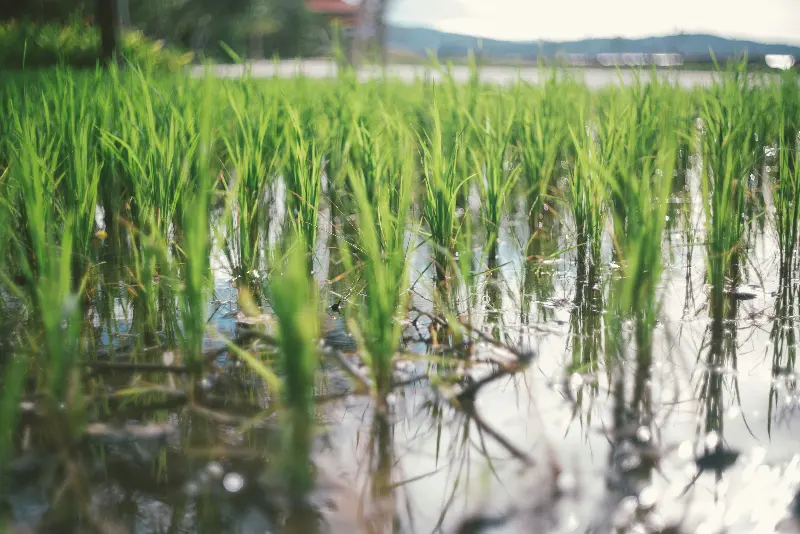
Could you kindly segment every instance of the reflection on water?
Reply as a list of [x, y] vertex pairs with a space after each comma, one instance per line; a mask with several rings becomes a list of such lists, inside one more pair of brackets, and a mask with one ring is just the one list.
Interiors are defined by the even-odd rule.
[[[606, 306], [618, 272], [615, 265], [570, 244], [570, 221], [548, 205], [539, 213], [510, 214], [493, 255], [482, 249], [481, 235], [475, 235], [473, 276], [465, 287], [449, 287], [449, 300], [435, 302], [436, 270], [430, 268], [433, 250], [422, 242], [412, 250], [413, 311], [406, 331], [407, 349], [420, 357], [402, 362], [410, 377], [429, 368], [463, 374], [465, 387], [456, 395], [449, 384], [415, 380], [390, 394], [388, 413], [377, 412], [367, 396], [345, 395], [351, 387], [342, 372], [324, 363], [317, 377], [316, 429], [310, 471], [314, 490], [299, 502], [289, 498], [282, 444], [286, 436], [268, 391], [210, 337], [203, 378], [142, 367], [134, 374], [97, 369], [92, 378], [92, 395], [123, 386], [138, 389], [136, 400], [108, 397], [103, 404], [88, 402], [91, 419], [108, 427], [69, 447], [58, 446], [64, 436], [32, 410], [25, 413], [11, 474], [15, 490], [8, 500], [17, 527], [42, 524], [40, 532], [589, 532], [716, 532], [721, 525], [731, 532], [759, 532], [785, 518], [800, 476], [800, 459], [796, 451], [800, 405], [795, 373], [797, 319], [800, 315], [795, 256], [776, 261], [773, 236], [763, 227], [751, 222], [746, 249], [728, 277], [733, 285], [754, 284], [753, 299], [707, 289], [699, 210], [691, 181], [680, 179], [673, 193], [664, 247], [668, 262], [662, 278], [663, 312], [652, 336], [652, 352], [615, 362], [607, 358], [604, 334]], [[89, 315], [99, 358], [152, 366], [176, 358], [180, 332], [174, 295], [163, 285], [147, 296], [132, 291], [123, 269], [130, 248], [109, 242], [108, 259], [97, 271]], [[320, 238], [314, 270], [326, 298], [325, 342], [349, 352], [355, 347], [338, 307], [353, 289], [342, 285], [344, 268], [335, 246], [331, 209], [320, 214]], [[210, 310], [216, 330], [234, 338], [242, 332], [236, 321], [236, 267], [219, 253], [214, 255], [215, 293]], [[456, 327], [435, 320], [449, 311], [462, 315], [469, 308], [469, 322], [487, 336], [468, 350], [456, 346]], [[503, 356], [493, 340], [536, 355], [529, 365], [501, 373], [489, 362]], [[269, 241], [281, 238], [273, 229], [264, 231]], [[754, 188], [752, 204], [766, 202]], [[134, 437], [126, 429], [134, 423], [141, 430]]]

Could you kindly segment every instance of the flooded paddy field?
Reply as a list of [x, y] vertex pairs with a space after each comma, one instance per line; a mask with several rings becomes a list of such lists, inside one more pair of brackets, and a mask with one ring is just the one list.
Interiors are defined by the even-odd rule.
[[140, 72], [45, 72], [2, 82], [0, 169], [0, 532], [289, 532], [601, 533], [798, 532], [800, 400], [795, 363], [800, 307], [797, 248], [800, 219], [800, 89], [795, 75], [756, 81], [735, 64], [704, 87], [687, 88], [643, 74], [624, 87], [590, 88], [562, 73], [552, 73], [538, 85], [493, 86], [475, 69], [463, 81], [443, 73], [438, 81], [361, 81], [350, 71], [330, 80], [167, 78]]

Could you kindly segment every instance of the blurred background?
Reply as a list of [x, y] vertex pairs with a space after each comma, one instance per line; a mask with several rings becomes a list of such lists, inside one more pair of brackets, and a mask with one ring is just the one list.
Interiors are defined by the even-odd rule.
[[350, 62], [419, 62], [431, 57], [458, 62], [473, 54], [486, 63], [523, 64], [541, 60], [579, 66], [711, 66], [711, 50], [720, 60], [747, 53], [752, 64], [775, 68], [790, 68], [800, 56], [800, 3], [795, 0], [764, 0], [757, 5], [739, 0], [679, 0], [664, 2], [567, 0], [562, 2], [507, 0], [0, 0], [0, 67], [45, 66], [60, 63], [95, 65], [99, 55], [106, 60], [117, 50], [140, 61], [149, 60], [172, 68], [205, 59], [225, 63], [240, 59], [331, 57], [338, 52]]

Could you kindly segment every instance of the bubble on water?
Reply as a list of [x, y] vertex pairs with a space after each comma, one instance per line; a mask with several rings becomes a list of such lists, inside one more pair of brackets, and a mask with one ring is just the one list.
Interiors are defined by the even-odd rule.
[[239, 492], [243, 488], [244, 484], [244, 480], [242, 476], [237, 473], [228, 473], [223, 480], [223, 486], [228, 492], [235, 493]]
[[570, 389], [576, 389], [583, 385], [584, 381], [582, 376], [576, 372], [571, 375], [569, 382]]
[[221, 478], [224, 472], [222, 465], [218, 462], [210, 462], [206, 467], [206, 472], [213, 478], [217, 479]]
[[642, 426], [637, 429], [636, 435], [639, 440], [644, 443], [649, 442], [652, 436], [651, 430], [647, 426]]
[[199, 489], [198, 485], [194, 482], [189, 482], [185, 485], [184, 490], [184, 492], [189, 496], [195, 496], [199, 493]]
[[710, 449], [714, 449], [719, 445], [720, 441], [720, 437], [716, 431], [710, 431], [706, 436], [704, 442], [706, 447]]
[[628, 496], [621, 500], [612, 518], [612, 523], [615, 528], [622, 529], [628, 527], [634, 519], [638, 503], [636, 497]]
[[737, 406], [733, 405], [735, 406], [730, 407], [727, 412], [727, 418], [730, 420], [738, 418], [741, 414], [741, 409]]
[[579, 520], [575, 514], [569, 514], [569, 515], [564, 522], [562, 528], [562, 532], [571, 532], [576, 531], [580, 524]]
[[621, 468], [625, 471], [631, 471], [639, 467], [642, 463], [641, 458], [637, 455], [633, 454], [625, 457], [620, 461]]
[[667, 522], [663, 515], [659, 513], [649, 513], [645, 519], [645, 525], [647, 529], [647, 532], [661, 532], [665, 530], [667, 526]]
[[671, 216], [667, 215], [665, 217], [665, 222], [669, 222], [670, 221], [670, 217]]
[[638, 504], [640, 508], [644, 509], [648, 509], [652, 507], [656, 503], [658, 496], [658, 492], [654, 486], [648, 486], [642, 490], [639, 494], [638, 499]]
[[767, 173], [771, 172], [771, 167], [766, 165], [765, 170]]
[[576, 489], [577, 485], [577, 479], [573, 474], [569, 473], [562, 473], [558, 478], [557, 482], [559, 490], [564, 493], [569, 493]]

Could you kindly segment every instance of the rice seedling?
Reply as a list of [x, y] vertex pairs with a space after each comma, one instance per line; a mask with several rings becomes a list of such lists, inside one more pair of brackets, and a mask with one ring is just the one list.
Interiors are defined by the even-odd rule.
[[[411, 204], [411, 180], [398, 181], [397, 212], [389, 211], [390, 193], [384, 188], [379, 188], [374, 194], [374, 205], [370, 202], [363, 173], [351, 173], [349, 181], [357, 210], [358, 228], [356, 244], [340, 241], [345, 250], [351, 250], [355, 247], [361, 260], [358, 266], [364, 286], [364, 300], [352, 303], [350, 327], [359, 341], [372, 374], [378, 404], [382, 406], [391, 387], [392, 360], [398, 347], [403, 329], [400, 319], [405, 311], [408, 294], [408, 274], [407, 245], [415, 241], [407, 238], [406, 218]], [[356, 268], [353, 255], [345, 252], [344, 259], [349, 271]]]
[[733, 284], [738, 284], [738, 270], [741, 241], [745, 226], [744, 216], [745, 196], [750, 170], [754, 163], [751, 149], [753, 137], [751, 117], [746, 113], [749, 107], [746, 102], [752, 91], [743, 63], [731, 67], [702, 97], [701, 106], [703, 160], [702, 169], [702, 191], [707, 224], [708, 246], [707, 250], [709, 278], [717, 307], [722, 305], [721, 299], [727, 276]]
[[[524, 338], [549, 349], [563, 343], [569, 374], [579, 373], [583, 384], [570, 400], [579, 404], [610, 382], [616, 428], [639, 428], [653, 417], [647, 385], [662, 350], [657, 321], [665, 318], [665, 336], [671, 335], [673, 273], [662, 254], [686, 246], [686, 261], [675, 252], [672, 269], [686, 264], [686, 295], [693, 295], [691, 251], [695, 236], [704, 231], [712, 302], [708, 365], [725, 367], [736, 354], [736, 325], [745, 310], [773, 321], [774, 368], [787, 373], [794, 367], [793, 285], [800, 207], [798, 140], [800, 94], [795, 77], [751, 79], [738, 64], [709, 86], [688, 90], [643, 73], [623, 74], [625, 84], [591, 90], [561, 71], [541, 72], [542, 86], [484, 84], [475, 58], [466, 84], [447, 66], [438, 81], [361, 80], [351, 68], [324, 82], [309, 77], [226, 80], [210, 76], [167, 76], [135, 69], [82, 72], [66, 70], [10, 76], [0, 82], [0, 312], [14, 321], [0, 321], [0, 350], [11, 353], [0, 361], [0, 470], [16, 453], [19, 402], [36, 401], [36, 414], [54, 415], [55, 446], [72, 450], [87, 420], [117, 428], [152, 421], [177, 426], [179, 439], [190, 437], [193, 455], [222, 456], [226, 472], [242, 458], [272, 459], [295, 508], [315, 489], [315, 416], [352, 393], [319, 359], [335, 355], [348, 374], [370, 389], [381, 413], [389, 409], [394, 388], [447, 384], [463, 409], [481, 384], [517, 370], [514, 362], [490, 363], [486, 345], [518, 355], [513, 346]], [[739, 259], [746, 249], [769, 259], [769, 247], [756, 248], [758, 227], [742, 222], [760, 216], [758, 179], [776, 179], [770, 190], [782, 264], [775, 320], [761, 308], [738, 307], [724, 290], [754, 271]], [[392, 419], [376, 417], [375, 498], [393, 499]], [[706, 428], [720, 429], [722, 378], [707, 372], [699, 389]], [[702, 190], [702, 202], [681, 204], [685, 212], [704, 210], [705, 219], [681, 233], [669, 204], [685, 202], [689, 188]], [[151, 407], [166, 396], [184, 411]], [[563, 264], [558, 257], [574, 248], [579, 261]], [[238, 468], [248, 486], [266, 481]], [[447, 412], [435, 408], [439, 430], [446, 429]], [[160, 363], [176, 353], [182, 360], [173, 370]], [[227, 438], [230, 425], [238, 426], [235, 451]], [[429, 285], [430, 248], [438, 286]], [[115, 458], [126, 456], [125, 445], [114, 443]], [[472, 411], [467, 424], [486, 428]], [[525, 388], [502, 388], [503, 395], [524, 393]], [[367, 364], [367, 378], [350, 359]], [[277, 424], [263, 416], [277, 407]], [[421, 272], [410, 289], [409, 270]]]
[[775, 222], [781, 256], [782, 278], [790, 266], [798, 239], [798, 225], [800, 225], [800, 181], [798, 141], [800, 134], [800, 89], [797, 84], [797, 80], [785, 75], [781, 83], [779, 104], [781, 110], [778, 133], [778, 175], [774, 198]]
[[[183, 282], [180, 297], [182, 336], [182, 344], [186, 353], [186, 359], [194, 372], [198, 374], [202, 366], [202, 352], [209, 307], [211, 283], [211, 272], [210, 265], [211, 243], [209, 215], [211, 197], [213, 193], [214, 183], [210, 168], [211, 152], [213, 144], [211, 114], [201, 110], [198, 119], [197, 174], [193, 175], [194, 191], [183, 191], [187, 197], [186, 206], [191, 206], [192, 210], [184, 210], [182, 223], [183, 235], [183, 266], [181, 273]], [[211, 109], [211, 92], [205, 89], [203, 110]], [[254, 159], [260, 159], [257, 155]]]
[[316, 241], [318, 214], [322, 183], [322, 156], [316, 142], [310, 134], [310, 123], [308, 117], [301, 117], [294, 109], [288, 108], [289, 119], [286, 131], [289, 160], [286, 164], [285, 175], [287, 187], [287, 206], [291, 219], [297, 230], [303, 237], [306, 249], [309, 256], [308, 263], [313, 270], [313, 254]]
[[554, 73], [553, 77], [546, 85], [543, 92], [525, 91], [520, 98], [535, 96], [523, 109], [517, 126], [515, 147], [521, 164], [521, 171], [530, 208], [529, 215], [534, 218], [543, 207], [548, 189], [554, 176], [557, 164], [562, 156], [565, 142], [568, 136], [567, 124], [561, 111], [555, 93], [557, 86]]
[[228, 225], [222, 238], [223, 248], [234, 274], [246, 287], [255, 288], [252, 272], [262, 270], [260, 254], [262, 248], [269, 206], [267, 196], [267, 190], [280, 163], [279, 159], [284, 139], [277, 100], [264, 102], [264, 95], [253, 90], [251, 84], [244, 84], [235, 91], [229, 88], [227, 92], [230, 109], [235, 119], [233, 131], [224, 136], [222, 141], [225, 147], [230, 211], [227, 215]]
[[482, 199], [481, 207], [483, 218], [490, 236], [488, 240], [490, 253], [490, 257], [496, 256], [496, 243], [507, 197], [513, 189], [520, 174], [520, 168], [510, 157], [510, 145], [513, 129], [515, 110], [515, 102], [509, 102], [505, 95], [501, 95], [494, 103], [493, 114], [486, 114], [484, 124], [472, 123], [478, 142], [470, 150]]
[[312, 485], [309, 463], [314, 434], [314, 417], [315, 409], [314, 398], [319, 332], [318, 316], [320, 312], [315, 284], [306, 268], [307, 264], [304, 237], [295, 237], [285, 255], [284, 276], [274, 278], [270, 286], [270, 302], [278, 323], [279, 364], [282, 380], [282, 390], [286, 411], [287, 430], [284, 436], [285, 474], [293, 499], [298, 499], [311, 489]]
[[602, 173], [604, 169], [594, 138], [587, 133], [577, 133], [573, 130], [571, 134], [572, 142], [576, 156], [576, 161], [568, 176], [569, 204], [575, 226], [579, 258], [579, 266], [587, 260], [592, 267], [598, 266], [600, 262], [602, 238], [606, 222], [606, 181]]
[[142, 72], [137, 72], [138, 83], [129, 87], [118, 87], [123, 96], [119, 111], [126, 122], [141, 126], [116, 130], [104, 129], [102, 133], [102, 141], [108, 151], [112, 154], [120, 172], [129, 184], [132, 196], [131, 213], [134, 223], [141, 228], [152, 221], [162, 236], [167, 237], [172, 223], [181, 221], [178, 213], [183, 192], [189, 185], [197, 143], [197, 135], [194, 129], [194, 121], [180, 115], [179, 109], [151, 86], [150, 81]]
[[454, 252], [458, 237], [459, 223], [457, 215], [457, 203], [460, 190], [470, 178], [459, 175], [459, 160], [463, 142], [460, 136], [456, 136], [451, 150], [447, 148], [438, 111], [434, 104], [432, 132], [419, 142], [423, 152], [423, 180], [424, 186], [423, 215], [428, 227], [434, 248], [434, 258], [437, 280], [440, 285], [445, 284], [447, 279], [447, 267]]

